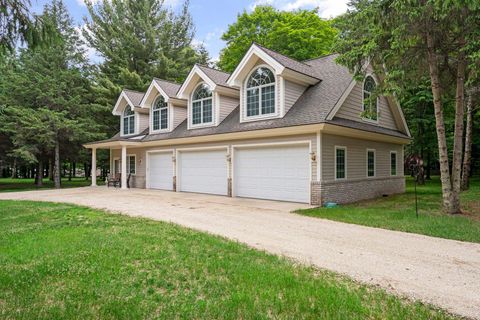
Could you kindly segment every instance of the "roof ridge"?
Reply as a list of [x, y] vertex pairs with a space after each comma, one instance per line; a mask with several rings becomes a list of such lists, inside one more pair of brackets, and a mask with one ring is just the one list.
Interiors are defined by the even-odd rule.
[[318, 60], [319, 59], [325, 58], [332, 55], [339, 54], [335, 52], [334, 53], [326, 54], [313, 58], [308, 59], [301, 61], [304, 63], [308, 61]]
[[123, 88], [122, 91], [128, 91], [136, 93], [145, 94], [145, 92], [143, 92], [135, 90]]
[[270, 51], [275, 52], [275, 53], [283, 56], [287, 58], [302, 64], [308, 67], [313, 67], [307, 64], [302, 61], [296, 59], [284, 54], [272, 49], [266, 47], [262, 45], [261, 45], [254, 41], [253, 43], [262, 49], [266, 49]]
[[230, 75], [232, 74], [225, 71], [217, 69], [214, 68], [203, 64], [197, 63], [196, 64], [196, 65], [212, 70], [223, 73], [229, 75]]
[[157, 77], [153, 77], [154, 80], [157, 80], [170, 83], [173, 84], [181, 86], [181, 84], [170, 80], [162, 79]]

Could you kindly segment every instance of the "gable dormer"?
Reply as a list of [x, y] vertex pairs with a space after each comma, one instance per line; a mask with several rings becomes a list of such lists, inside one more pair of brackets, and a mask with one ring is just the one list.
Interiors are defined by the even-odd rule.
[[239, 94], [238, 89], [229, 87], [226, 82], [230, 74], [204, 66], [196, 64], [192, 69], [184, 82], [178, 92], [177, 97], [188, 101], [187, 111], [188, 129], [192, 129], [216, 126], [222, 122], [239, 104], [238, 98]]
[[244, 122], [276, 118], [281, 118], [286, 114], [296, 101], [308, 87], [321, 81], [314, 69], [309, 65], [295, 60], [263, 47], [254, 43], [250, 48], [228, 80], [226, 84], [240, 89], [240, 122]]
[[140, 108], [140, 103], [144, 95], [144, 93], [136, 91], [123, 89], [116, 103], [112, 113], [121, 117], [120, 124], [120, 136], [131, 136], [141, 134], [148, 126], [148, 113]]
[[187, 113], [187, 101], [176, 97], [176, 94], [180, 86], [179, 84], [165, 80], [154, 78], [140, 104], [142, 109], [149, 110], [149, 133], [152, 134], [170, 132], [175, 129], [178, 125], [186, 119]]

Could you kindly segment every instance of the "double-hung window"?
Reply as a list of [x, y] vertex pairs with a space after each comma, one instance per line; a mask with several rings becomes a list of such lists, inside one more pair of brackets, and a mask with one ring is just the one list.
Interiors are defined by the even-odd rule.
[[133, 110], [128, 106], [124, 109], [123, 116], [123, 134], [125, 135], [134, 134], [135, 132], [135, 114]]
[[347, 158], [346, 152], [346, 148], [344, 147], [337, 147], [339, 146], [335, 147], [335, 179], [346, 179], [346, 156]]
[[390, 154], [390, 172], [391, 176], [396, 176], [397, 174], [397, 153], [394, 151], [393, 150]]
[[246, 84], [246, 117], [252, 117], [276, 113], [275, 102], [275, 77], [272, 71], [265, 67], [258, 67], [249, 77]]
[[213, 122], [213, 105], [212, 92], [210, 88], [207, 84], [203, 83], [197, 87], [192, 96], [192, 125], [208, 124]]
[[375, 150], [371, 149], [367, 149], [367, 176], [370, 177], [375, 177]]
[[159, 96], [156, 100], [153, 106], [152, 117], [152, 127], [153, 131], [162, 130], [168, 129], [168, 106], [163, 97], [164, 96]]

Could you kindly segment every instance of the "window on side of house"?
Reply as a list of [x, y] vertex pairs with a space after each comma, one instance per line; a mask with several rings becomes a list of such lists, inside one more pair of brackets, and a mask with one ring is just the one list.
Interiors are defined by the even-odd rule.
[[378, 99], [374, 96], [374, 92], [376, 88], [376, 82], [372, 76], [367, 76], [364, 81], [363, 86], [363, 107], [362, 118], [370, 120], [377, 121], [378, 119]]
[[335, 179], [345, 179], [346, 177], [346, 148], [344, 147], [335, 147]]
[[159, 96], [156, 100], [153, 107], [152, 118], [152, 128], [154, 131], [159, 130], [163, 130], [168, 129], [168, 106], [163, 97], [164, 96]]
[[128, 155], [127, 158], [127, 174], [130, 174], [135, 175], [136, 173], [136, 156], [134, 155]]
[[393, 151], [390, 154], [390, 172], [391, 176], [396, 176], [397, 174], [397, 152]]
[[272, 71], [265, 67], [260, 67], [255, 69], [246, 82], [246, 117], [252, 117], [266, 115], [276, 113], [275, 102], [275, 77]]
[[134, 134], [135, 132], [135, 114], [133, 110], [128, 106], [124, 109], [123, 116], [123, 134], [125, 135]]
[[212, 92], [210, 88], [207, 84], [203, 83], [196, 88], [192, 95], [192, 125], [197, 125], [211, 123], [213, 122], [213, 105]]
[[375, 150], [370, 150], [367, 150], [367, 176], [370, 177], [374, 177], [375, 175]]

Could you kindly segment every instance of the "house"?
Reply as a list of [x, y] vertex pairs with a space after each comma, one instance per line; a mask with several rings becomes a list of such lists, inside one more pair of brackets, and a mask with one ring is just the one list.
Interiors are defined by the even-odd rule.
[[336, 54], [300, 62], [254, 43], [232, 74], [195, 64], [184, 83], [178, 84], [159, 79], [153, 79], [146, 93], [123, 90], [112, 112], [120, 118], [121, 131], [111, 139], [89, 143], [84, 147], [92, 149], [92, 162], [96, 163], [96, 149], [110, 149], [111, 171], [122, 173], [122, 187], [126, 187], [125, 178], [131, 173], [131, 187], [214, 194], [235, 197], [243, 197], [301, 202], [319, 205], [328, 202], [346, 203], [388, 194], [402, 193], [405, 189], [403, 165], [404, 145], [410, 143], [410, 134], [400, 106], [392, 96], [373, 96], [378, 80], [371, 67], [367, 67], [367, 74], [363, 81], [354, 80], [348, 69], [335, 63]]

